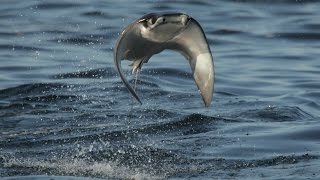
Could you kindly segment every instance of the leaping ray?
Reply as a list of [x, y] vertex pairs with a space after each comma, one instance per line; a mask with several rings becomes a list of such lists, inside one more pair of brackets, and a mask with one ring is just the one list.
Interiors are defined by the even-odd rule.
[[152, 13], [144, 16], [127, 26], [120, 35], [116, 43], [114, 50], [114, 61], [118, 72], [123, 82], [129, 91], [141, 105], [142, 103], [137, 94], [125, 77], [121, 68], [121, 60], [132, 60], [133, 72], [137, 72], [142, 68], [143, 63], [147, 63], [152, 56], [161, 52], [166, 49], [174, 50], [180, 52], [188, 60], [192, 70], [194, 79], [204, 102], [205, 106], [209, 106], [212, 100], [214, 88], [214, 64], [209, 45], [208, 45], [206, 37], [199, 23], [191, 17], [182, 13], [174, 13], [160, 14]]

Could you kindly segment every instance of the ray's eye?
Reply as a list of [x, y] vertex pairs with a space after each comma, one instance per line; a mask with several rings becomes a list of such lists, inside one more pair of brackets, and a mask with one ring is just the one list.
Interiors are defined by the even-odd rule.
[[157, 19], [157, 17], [155, 16], [149, 19], [149, 23], [152, 25], [156, 23]]

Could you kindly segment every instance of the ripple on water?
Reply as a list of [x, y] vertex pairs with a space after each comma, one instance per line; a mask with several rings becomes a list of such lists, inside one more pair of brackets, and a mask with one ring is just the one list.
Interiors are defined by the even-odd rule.
[[50, 40], [51, 42], [55, 42], [68, 44], [73, 45], [84, 45], [88, 46], [93, 45], [99, 45], [107, 43], [107, 39], [109, 39], [109, 35], [102, 34], [104, 35], [81, 35], [70, 37], [65, 38], [61, 38]]
[[114, 18], [116, 17], [110, 14], [110, 13], [99, 11], [88, 11], [83, 13], [80, 15], [86, 16], [92, 18], [104, 18], [102, 19], [109, 18]]
[[52, 76], [52, 78], [56, 79], [60, 79], [77, 78], [99, 78], [114, 77], [118, 74], [117, 73], [114, 68], [108, 67], [110, 68], [103, 68], [91, 70], [86, 71], [82, 71], [69, 73], [60, 74]]
[[24, 96], [27, 94], [42, 94], [50, 92], [48, 91], [53, 91], [59, 89], [67, 87], [66, 85], [59, 83], [41, 83], [39, 84], [26, 84], [15, 87], [4, 89], [0, 90], [0, 97], [3, 98], [8, 98], [18, 96]]
[[21, 45], [13, 44], [15, 45], [9, 44], [3, 44], [5, 45], [1, 44], [3, 45], [0, 44], [0, 50], [7, 50], [22, 51], [49, 51], [48, 49], [40, 47], [29, 46], [25, 45]]
[[39, 3], [35, 5], [32, 7], [33, 9], [46, 10], [51, 10], [60, 9], [71, 8], [80, 7], [83, 5], [80, 3], [75, 3], [67, 2], [69, 3], [63, 2], [64, 3], [58, 2], [39, 2]]
[[302, 110], [301, 108], [293, 106], [293, 107], [286, 106], [280, 107], [272, 106], [268, 106], [270, 107], [265, 107], [261, 109], [254, 109], [245, 111], [240, 113], [239, 117], [242, 117], [246, 119], [251, 119], [263, 121], [272, 122], [278, 122], [295, 121], [304, 120], [304, 121], [312, 118], [312, 115]]
[[303, 27], [308, 29], [311, 30], [315, 30], [320, 31], [320, 24], [318, 23], [305, 23], [303, 26]]
[[292, 32], [288, 32], [286, 33], [275, 33], [274, 35], [275, 37], [287, 39], [297, 41], [319, 41], [320, 39], [320, 33], [304, 32], [296, 32], [290, 33]]

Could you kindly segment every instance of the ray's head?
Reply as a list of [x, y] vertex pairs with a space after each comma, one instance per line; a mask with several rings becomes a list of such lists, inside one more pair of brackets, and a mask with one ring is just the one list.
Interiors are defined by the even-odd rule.
[[151, 13], [142, 17], [135, 22], [140, 26], [140, 32], [142, 37], [148, 40], [155, 42], [162, 43], [170, 40], [173, 38], [182, 31], [184, 30], [188, 23], [190, 19], [191, 18], [187, 15], [182, 13], [171, 13], [161, 14]]

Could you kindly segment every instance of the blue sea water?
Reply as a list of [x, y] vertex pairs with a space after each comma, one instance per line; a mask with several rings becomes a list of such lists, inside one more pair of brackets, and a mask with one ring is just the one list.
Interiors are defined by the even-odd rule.
[[[2, 0], [0, 8], [0, 178], [9, 180], [18, 179], [36, 180], [41, 179], [198, 179], [320, 179], [320, 173], [320, 77], [320, 3], [316, 0], [272, 0], [268, 1], [258, 0], [177, 1], [155, 0], [86, 1], [64, 0], [49, 1], [39, 0], [20, 1], [16, 0]], [[192, 77], [190, 68], [183, 56], [175, 52], [165, 51], [152, 57], [143, 67], [137, 86], [143, 105], [137, 104], [125, 88], [115, 70], [113, 59], [113, 48], [118, 35], [128, 24], [147, 13], [160, 11], [185, 12], [197, 20], [203, 27], [213, 54], [215, 66], [215, 91], [212, 106], [205, 108]], [[131, 81], [130, 66], [124, 66]]]

